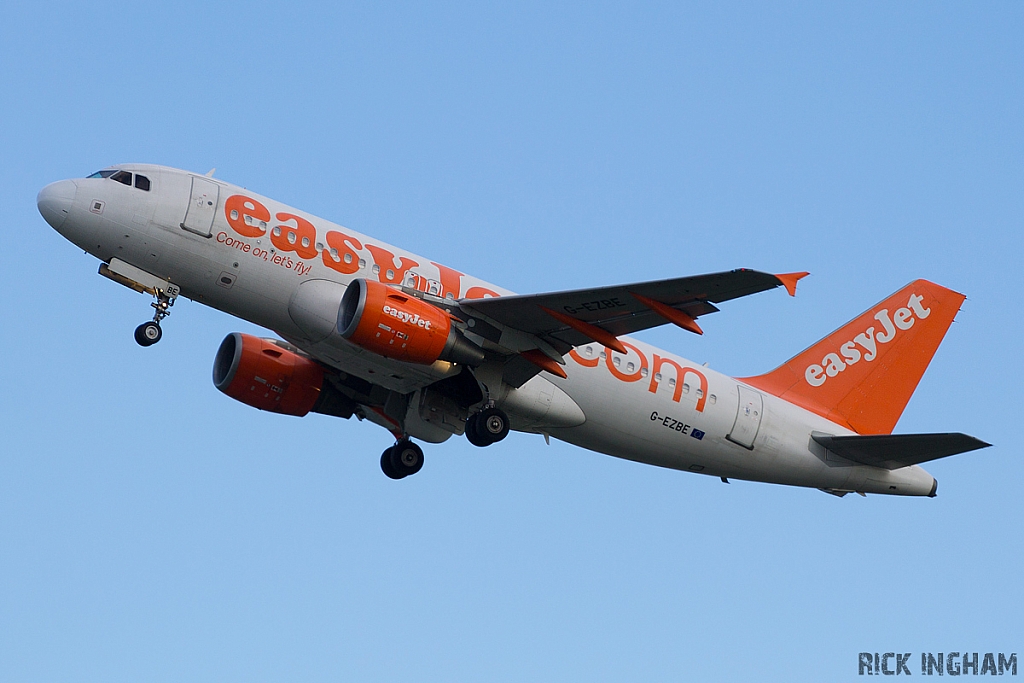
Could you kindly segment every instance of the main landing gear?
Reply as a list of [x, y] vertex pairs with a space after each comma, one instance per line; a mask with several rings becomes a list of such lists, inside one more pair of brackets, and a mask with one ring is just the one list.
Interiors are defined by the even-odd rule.
[[[509, 431], [509, 419], [505, 412], [491, 405], [470, 416], [466, 423], [466, 436], [473, 445], [484, 447], [505, 439]], [[382, 453], [380, 461], [381, 469], [387, 477], [396, 480], [415, 474], [421, 470], [425, 461], [422, 449], [406, 437], [402, 437], [392, 446]]]
[[424, 464], [424, 456], [421, 448], [410, 440], [402, 438], [395, 445], [385, 450], [381, 457], [381, 468], [385, 475], [392, 479], [396, 480], [418, 473]]
[[161, 321], [170, 314], [170, 308], [174, 303], [179, 292], [178, 288], [172, 285], [168, 290], [158, 289], [156, 295], [157, 301], [150, 304], [155, 310], [153, 320], [144, 323], [137, 327], [134, 333], [135, 340], [140, 346], [147, 347], [157, 343], [162, 337]]
[[508, 416], [505, 412], [495, 407], [490, 406], [470, 416], [466, 422], [465, 434], [470, 443], [479, 447], [485, 447], [502, 440], [508, 435], [510, 429]]

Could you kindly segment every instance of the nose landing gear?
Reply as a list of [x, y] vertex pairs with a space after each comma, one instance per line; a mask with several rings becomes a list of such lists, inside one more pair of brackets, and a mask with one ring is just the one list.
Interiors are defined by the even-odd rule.
[[422, 469], [424, 458], [422, 450], [418, 445], [407, 439], [402, 438], [395, 445], [385, 450], [381, 457], [381, 468], [385, 475], [396, 480], [415, 474]]
[[109, 263], [100, 263], [99, 274], [138, 292], [151, 294], [157, 300], [150, 305], [156, 310], [151, 322], [142, 323], [134, 332], [136, 342], [140, 345], [146, 347], [156, 343], [162, 336], [160, 322], [170, 314], [169, 310], [180, 293], [180, 287], [168, 281], [116, 258], [112, 258]]
[[174, 304], [180, 290], [176, 286], [172, 285], [165, 289], [157, 289], [155, 295], [157, 300], [151, 304], [155, 311], [153, 320], [144, 323], [137, 327], [134, 333], [135, 340], [140, 346], [147, 347], [157, 343], [162, 337], [161, 320], [171, 314], [169, 308]]

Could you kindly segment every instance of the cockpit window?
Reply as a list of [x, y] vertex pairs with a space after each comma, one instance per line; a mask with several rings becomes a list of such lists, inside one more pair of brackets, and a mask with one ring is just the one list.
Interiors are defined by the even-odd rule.
[[[105, 169], [91, 174], [86, 178], [96, 178], [111, 179], [131, 187], [133, 176], [131, 172], [115, 169]], [[150, 191], [151, 187], [151, 182], [149, 178], [145, 176], [136, 174], [135, 179], [134, 186], [138, 189], [145, 191]]]
[[132, 181], [132, 173], [125, 171], [117, 171], [111, 178], [111, 179], [131, 187]]

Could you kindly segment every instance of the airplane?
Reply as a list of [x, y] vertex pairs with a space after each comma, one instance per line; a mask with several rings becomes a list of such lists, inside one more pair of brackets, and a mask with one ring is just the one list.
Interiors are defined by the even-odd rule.
[[698, 318], [719, 311], [718, 304], [780, 287], [793, 296], [804, 273], [773, 274], [747, 269], [638, 283], [523, 296], [213, 177], [150, 164], [119, 164], [84, 177], [50, 183], [37, 194], [38, 209], [50, 227], [100, 261], [99, 274], [153, 298], [154, 316], [135, 330], [135, 340], [144, 347], [158, 342], [174, 301], [181, 295], [273, 331], [279, 339], [232, 332], [222, 341], [213, 361], [213, 382], [223, 394], [261, 410], [299, 417], [311, 412], [369, 421], [391, 432], [395, 440], [380, 456], [381, 471], [393, 480], [416, 474], [424, 464], [423, 450], [414, 440], [436, 444], [460, 434], [480, 448], [502, 441], [511, 430], [552, 437], [589, 450], [642, 463], [716, 477], [815, 488], [841, 497], [849, 493], [935, 497], [938, 482], [919, 464], [990, 445], [962, 433], [892, 434], [894, 427], [966, 296], [925, 280], [915, 280], [768, 374], [734, 379], [627, 335], [667, 323], [701, 335]]

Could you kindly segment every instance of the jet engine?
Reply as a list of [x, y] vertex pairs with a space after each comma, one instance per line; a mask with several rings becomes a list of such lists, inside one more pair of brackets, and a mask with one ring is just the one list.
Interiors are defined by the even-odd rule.
[[428, 365], [440, 360], [476, 366], [484, 361], [484, 350], [468, 340], [452, 324], [451, 316], [440, 308], [382, 283], [359, 278], [350, 283], [341, 301], [337, 329], [341, 336], [360, 347], [389, 358], [412, 363]]
[[300, 417], [312, 411], [347, 418], [351, 416], [355, 403], [336, 389], [326, 380], [325, 371], [318, 363], [283, 347], [274, 341], [240, 333], [231, 333], [221, 344], [214, 361], [213, 380], [216, 387], [225, 394], [243, 403], [262, 410]]

